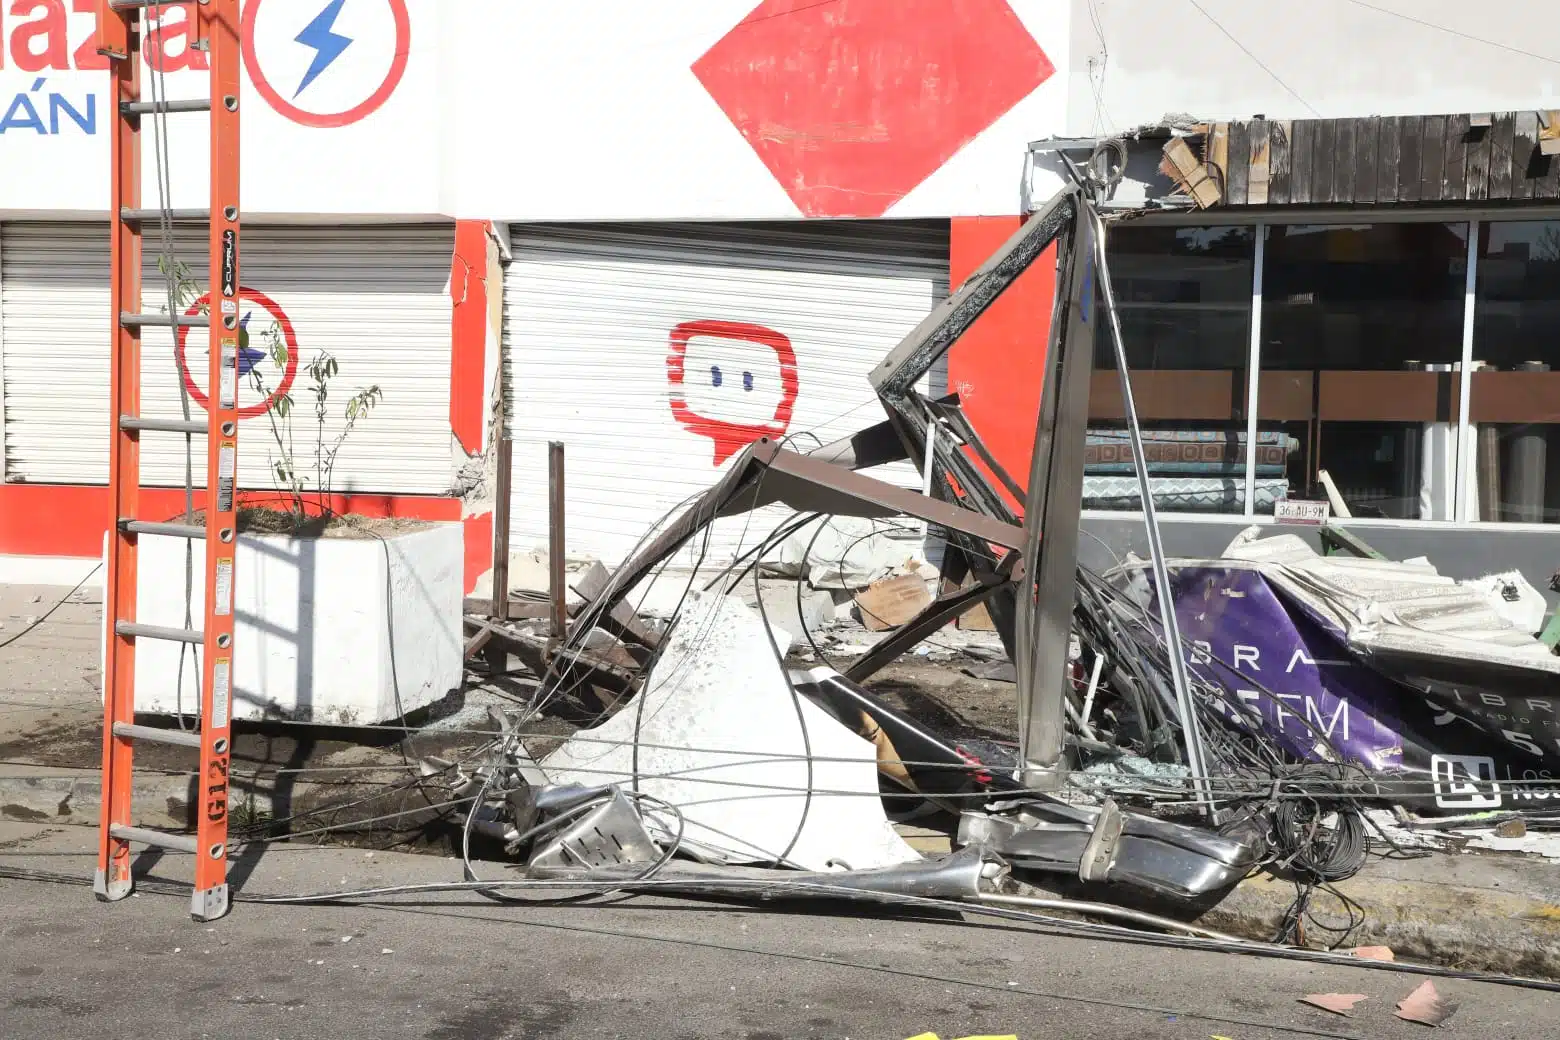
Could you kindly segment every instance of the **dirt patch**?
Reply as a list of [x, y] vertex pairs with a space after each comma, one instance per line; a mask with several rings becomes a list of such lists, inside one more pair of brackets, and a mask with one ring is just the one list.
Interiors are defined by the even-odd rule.
[[[401, 761], [397, 747], [405, 734], [394, 730], [357, 730], [272, 723], [234, 722], [232, 757], [235, 771], [247, 772], [265, 767], [295, 769], [316, 764], [346, 749], [362, 749], [358, 763], [364, 766]], [[25, 739], [0, 744], [0, 758], [25, 761], [29, 764], [66, 768], [97, 769], [102, 763], [102, 723], [100, 715], [27, 735]], [[193, 750], [147, 741], [137, 746], [135, 758], [137, 769], [176, 771], [190, 770], [195, 760]], [[139, 724], [172, 728], [177, 724], [167, 716], [136, 716]]]
[[[355, 514], [332, 514], [316, 516], [300, 516], [291, 512], [267, 507], [241, 507], [237, 513], [237, 529], [240, 534], [285, 535], [301, 538], [379, 539], [428, 529], [436, 525], [429, 521], [394, 517], [368, 517]], [[205, 526], [205, 512], [201, 510], [176, 518], [175, 522]]]
[[10, 820], [33, 823], [44, 822], [50, 819], [46, 813], [17, 804], [0, 805], [0, 817]]
[[972, 678], [959, 671], [964, 662], [926, 663], [901, 660], [886, 667], [864, 685], [890, 705], [950, 740], [987, 740], [997, 742], [1016, 742], [1018, 733], [1017, 688], [1015, 684]]

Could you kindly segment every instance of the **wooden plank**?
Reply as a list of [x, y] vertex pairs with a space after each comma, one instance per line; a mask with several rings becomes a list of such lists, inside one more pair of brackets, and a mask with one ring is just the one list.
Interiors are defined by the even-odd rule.
[[1228, 155], [1229, 123], [1215, 123], [1211, 129], [1207, 141], [1207, 161], [1217, 169], [1221, 191], [1223, 191], [1228, 179]]
[[1292, 123], [1290, 138], [1290, 182], [1289, 201], [1293, 204], [1303, 204], [1311, 202], [1311, 152], [1314, 146], [1316, 121], [1308, 120], [1297, 120]]
[[1538, 127], [1532, 164], [1533, 180], [1533, 199], [1551, 199], [1560, 197], [1560, 154], [1556, 154], [1553, 146], [1559, 138], [1555, 136], [1560, 133], [1560, 115], [1553, 111], [1536, 112]]
[[1445, 145], [1447, 117], [1443, 115], [1435, 116], [1423, 116], [1422, 123], [1420, 165], [1420, 188], [1418, 201], [1425, 202], [1439, 201], [1443, 198], [1442, 189], [1445, 166]]
[[1467, 114], [1447, 116], [1444, 137], [1444, 157], [1441, 190], [1439, 198], [1444, 201], [1455, 201], [1466, 199], [1466, 174], [1469, 128], [1469, 118]]
[[1400, 146], [1401, 120], [1395, 117], [1382, 117], [1379, 122], [1377, 150], [1376, 202], [1386, 204], [1396, 203], [1399, 197]]
[[[598, 617], [595, 622], [602, 628], [648, 649], [658, 649], [662, 638], [642, 622], [629, 602], [621, 599], [605, 618]], [[582, 598], [582, 602], [570, 605], [569, 612], [571, 616], [581, 612], [603, 594], [610, 586], [610, 571], [598, 560], [589, 568], [573, 577], [569, 588]]]
[[1534, 180], [1538, 173], [1537, 163], [1538, 159], [1537, 147], [1538, 117], [1535, 111], [1520, 111], [1515, 115], [1513, 149], [1513, 182], [1511, 199], [1533, 199], [1535, 187]]
[[1491, 129], [1486, 132], [1489, 142], [1487, 165], [1488, 173], [1487, 198], [1495, 200], [1511, 199], [1513, 183], [1512, 167], [1513, 163], [1512, 153], [1514, 141], [1515, 113], [1507, 112], [1495, 115]]
[[918, 574], [907, 574], [877, 581], [855, 594], [853, 599], [862, 622], [868, 631], [880, 632], [901, 627], [921, 613], [932, 601], [932, 595], [924, 579]]
[[1489, 198], [1490, 182], [1490, 165], [1493, 142], [1493, 126], [1481, 126], [1473, 124], [1471, 118], [1468, 136], [1464, 197], [1468, 200], [1484, 200]]
[[491, 639], [492, 635], [492, 630], [488, 628], [480, 628], [475, 634], [465, 641], [463, 649], [463, 659], [468, 659], [485, 648]]
[[1544, 155], [1540, 151], [1541, 175], [1535, 182], [1535, 189], [1534, 198], [1539, 199], [1551, 199], [1560, 198], [1560, 155]]
[[1194, 151], [1185, 137], [1172, 137], [1162, 149], [1163, 159], [1160, 165], [1160, 171], [1174, 179], [1180, 188], [1193, 198], [1199, 208], [1207, 208], [1219, 204], [1223, 187], [1209, 174], [1208, 165], [1203, 156]]
[[1399, 132], [1399, 163], [1397, 199], [1401, 202], [1416, 202], [1420, 200], [1420, 168], [1423, 149], [1423, 116], [1410, 116], [1401, 118], [1398, 124]]
[[[489, 614], [494, 617], [503, 618], [510, 594], [510, 511], [512, 499], [512, 438], [499, 438], [496, 448], [495, 504], [492, 518], [493, 524], [492, 581]], [[500, 671], [505, 663], [501, 660], [495, 663]]]
[[1246, 205], [1249, 174], [1249, 123], [1245, 121], [1234, 121], [1229, 124], [1228, 152], [1230, 157], [1230, 165], [1226, 175], [1225, 193], [1226, 203], [1235, 206]]
[[1538, 135], [1539, 148], [1542, 154], [1550, 156], [1560, 154], [1560, 111], [1552, 110], [1543, 110], [1538, 113], [1540, 128]]
[[1270, 158], [1267, 124], [1265, 120], [1253, 120], [1248, 130], [1249, 144], [1249, 165], [1247, 199], [1249, 205], [1267, 205], [1269, 200]]
[[1325, 203], [1331, 201], [1334, 169], [1334, 152], [1337, 129], [1337, 120], [1318, 120], [1315, 128], [1310, 159], [1311, 173], [1311, 203]]
[[1356, 133], [1353, 165], [1354, 177], [1351, 199], [1357, 204], [1375, 204], [1377, 195], [1378, 155], [1380, 118], [1373, 116], [1356, 122]]
[[[549, 605], [545, 599], [539, 599], [511, 594], [507, 607], [507, 618], [511, 620], [523, 619], [528, 620], [544, 619], [550, 616]], [[495, 606], [491, 599], [467, 597], [463, 601], [463, 613], [491, 617], [497, 616], [491, 613]]]
[[1353, 203], [1355, 154], [1358, 121], [1354, 119], [1339, 119], [1334, 121], [1333, 162], [1333, 174], [1329, 187], [1328, 202], [1333, 203]]
[[1291, 143], [1292, 125], [1290, 121], [1275, 121], [1268, 124], [1269, 153], [1269, 174], [1268, 197], [1270, 205], [1284, 205], [1290, 203], [1291, 169]]

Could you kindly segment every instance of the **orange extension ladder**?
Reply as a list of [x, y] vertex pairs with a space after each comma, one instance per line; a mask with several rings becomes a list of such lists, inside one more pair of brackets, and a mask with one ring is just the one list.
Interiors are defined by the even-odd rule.
[[[111, 434], [109, 481], [114, 512], [106, 556], [103, 795], [95, 892], [100, 900], [117, 901], [132, 893], [131, 845], [138, 843], [192, 854], [195, 864], [191, 914], [198, 921], [211, 921], [227, 913], [228, 788], [234, 623], [233, 592], [236, 535], [235, 498], [238, 407], [240, 0], [206, 0], [185, 4], [209, 59], [210, 97], [191, 101], [142, 101], [143, 49], [147, 9], [169, 9], [178, 5], [137, 0], [98, 0], [98, 50], [110, 59], [113, 116]], [[141, 208], [142, 118], [209, 111], [210, 131], [210, 208], [199, 212]], [[209, 328], [209, 399], [206, 421], [141, 416], [141, 329], [154, 326]], [[136, 623], [138, 536], [147, 533], [205, 541], [204, 626], [199, 631]], [[143, 229], [166, 221], [209, 223], [210, 305], [204, 315], [142, 312]], [[139, 516], [140, 438], [146, 434], [205, 434], [207, 441], [205, 525], [145, 522]], [[135, 651], [139, 640], [172, 640], [202, 646], [199, 732], [168, 730], [135, 725]], [[133, 748], [142, 740], [200, 749], [195, 836], [131, 826]]]

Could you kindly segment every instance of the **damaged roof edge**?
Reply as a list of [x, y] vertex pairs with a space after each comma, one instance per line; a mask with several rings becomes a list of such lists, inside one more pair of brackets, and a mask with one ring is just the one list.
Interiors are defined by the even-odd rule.
[[[1478, 202], [1531, 204], [1560, 200], [1560, 111], [1544, 110], [1309, 119], [1272, 119], [1200, 120], [1175, 114], [1158, 123], [1131, 128], [1114, 136], [1139, 160], [1161, 163], [1158, 172], [1134, 171], [1144, 196], [1160, 205], [1190, 204], [1199, 209], [1295, 206], [1388, 206]], [[1062, 142], [1035, 141], [1030, 153], [1052, 149]]]

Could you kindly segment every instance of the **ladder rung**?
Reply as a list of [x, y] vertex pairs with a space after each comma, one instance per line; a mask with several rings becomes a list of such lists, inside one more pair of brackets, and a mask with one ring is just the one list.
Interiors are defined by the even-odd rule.
[[165, 419], [147, 418], [132, 416], [120, 416], [120, 428], [128, 431], [149, 432], [180, 433], [204, 435], [208, 432], [208, 425], [205, 420]]
[[187, 113], [210, 112], [211, 104], [209, 97], [200, 99], [172, 100], [160, 102], [150, 102], [142, 101], [121, 103], [121, 113], [127, 115], [136, 115], [158, 113]]
[[162, 535], [199, 540], [205, 539], [207, 528], [199, 525], [164, 522], [155, 522], [121, 519], [119, 523], [120, 528], [127, 533], [137, 535]]
[[165, 640], [198, 644], [204, 641], [204, 633], [196, 630], [147, 625], [121, 621], [115, 623], [115, 632], [122, 636]]
[[118, 722], [114, 722], [112, 729], [114, 735], [130, 739], [188, 747], [199, 749], [202, 745], [201, 733], [181, 730], [171, 730]]
[[114, 824], [109, 827], [110, 836], [118, 840], [139, 842], [143, 844], [185, 852], [193, 855], [198, 853], [198, 839], [192, 836], [175, 834], [147, 828]]
[[193, 328], [210, 328], [210, 314], [172, 316], [164, 314], [121, 312], [120, 317], [121, 324], [128, 327], [169, 327], [173, 326]]
[[143, 209], [121, 208], [120, 219], [126, 222], [144, 224], [159, 223], [165, 213], [173, 223], [201, 223], [210, 221], [210, 210], [205, 208], [171, 209], [166, 211], [158, 209]]

